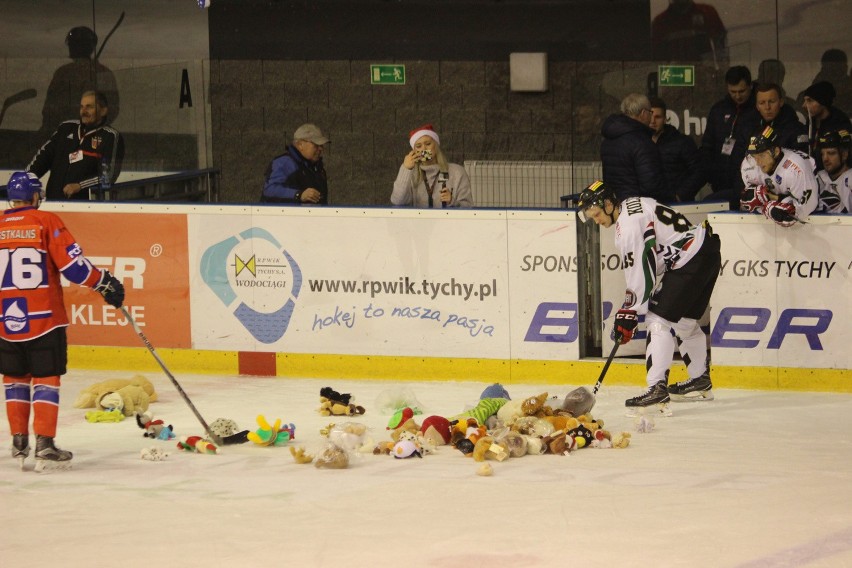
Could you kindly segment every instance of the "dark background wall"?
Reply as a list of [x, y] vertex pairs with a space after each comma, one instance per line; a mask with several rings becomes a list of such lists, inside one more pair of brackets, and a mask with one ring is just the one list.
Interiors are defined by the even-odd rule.
[[[336, 205], [387, 205], [393, 181], [408, 147], [408, 131], [428, 121], [437, 128], [450, 159], [460, 164], [467, 159], [596, 159], [594, 126], [575, 124], [574, 115], [580, 102], [594, 106], [598, 115], [614, 111], [619, 101], [600, 87], [607, 74], [623, 73], [643, 91], [646, 83], [650, 20], [648, 0], [506, 1], [463, 0], [447, 1], [348, 1], [336, 0], [274, 1], [216, 0], [209, 11], [213, 161], [222, 171], [223, 201], [257, 202], [269, 160], [281, 152], [300, 123], [314, 122], [330, 135], [332, 142], [325, 159], [330, 181], [331, 202]], [[543, 93], [516, 93], [509, 90], [509, 53], [520, 51], [548, 52], [550, 89]], [[369, 65], [379, 63], [401, 63], [406, 65], [406, 85], [370, 85]]]

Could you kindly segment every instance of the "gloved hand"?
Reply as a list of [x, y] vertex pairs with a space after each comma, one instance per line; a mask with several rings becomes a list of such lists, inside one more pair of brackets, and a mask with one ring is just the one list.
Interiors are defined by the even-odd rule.
[[742, 211], [762, 213], [769, 200], [766, 186], [762, 185], [758, 186], [747, 186], [742, 190], [740, 203]]
[[764, 214], [767, 218], [772, 220], [781, 226], [785, 227], [789, 227], [793, 225], [797, 222], [795, 215], [796, 213], [795, 206], [790, 203], [777, 201], [769, 201], [764, 210]]
[[93, 289], [100, 293], [108, 304], [116, 308], [120, 308], [124, 302], [125, 293], [123, 284], [117, 279], [106, 269], [102, 269], [100, 281]]
[[611, 338], [616, 341], [620, 341], [622, 345], [628, 343], [632, 338], [635, 329], [638, 325], [638, 316], [637, 311], [623, 308], [618, 310], [615, 316]]

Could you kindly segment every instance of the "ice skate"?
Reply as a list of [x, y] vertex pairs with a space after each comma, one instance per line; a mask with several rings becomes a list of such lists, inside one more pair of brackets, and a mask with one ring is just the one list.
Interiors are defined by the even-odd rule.
[[627, 416], [634, 417], [645, 415], [654, 415], [671, 416], [671, 412], [668, 407], [670, 399], [665, 381], [661, 381], [649, 387], [644, 393], [636, 397], [626, 400], [625, 405], [627, 408]]
[[13, 434], [13, 444], [11, 450], [12, 457], [18, 460], [22, 471], [24, 468], [25, 459], [29, 456], [30, 451], [28, 434]]
[[36, 441], [36, 449], [35, 456], [36, 460], [35, 471], [38, 472], [60, 470], [70, 469], [73, 455], [70, 451], [60, 449], [55, 446], [53, 438], [39, 435]]
[[709, 401], [715, 399], [712, 390], [712, 385], [709, 374], [705, 372], [700, 377], [688, 379], [687, 381], [681, 381], [669, 386], [668, 390], [671, 400], [678, 402], [693, 401]]

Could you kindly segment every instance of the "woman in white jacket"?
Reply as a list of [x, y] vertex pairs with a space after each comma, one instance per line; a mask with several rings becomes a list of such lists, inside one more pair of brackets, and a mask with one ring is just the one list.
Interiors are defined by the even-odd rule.
[[432, 125], [427, 124], [409, 132], [409, 142], [412, 149], [405, 157], [393, 186], [391, 201], [394, 206], [412, 206], [422, 208], [473, 207], [473, 201], [469, 177], [463, 167], [457, 164], [448, 162], [440, 147], [440, 140]]

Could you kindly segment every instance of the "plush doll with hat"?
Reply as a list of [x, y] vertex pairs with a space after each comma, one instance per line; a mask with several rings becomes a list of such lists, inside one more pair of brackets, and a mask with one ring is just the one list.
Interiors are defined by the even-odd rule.
[[432, 444], [436, 446], [449, 444], [451, 440], [451, 426], [449, 420], [441, 416], [428, 416], [423, 422], [420, 431], [423, 437]]
[[162, 420], [154, 420], [150, 413], [146, 412], [145, 413], [136, 415], [137, 425], [144, 430], [143, 437], [164, 440], [168, 441], [175, 438], [172, 425], [165, 425]]
[[200, 436], [184, 436], [179, 439], [177, 446], [178, 449], [193, 453], [216, 454], [218, 450], [217, 446], [210, 441]]

